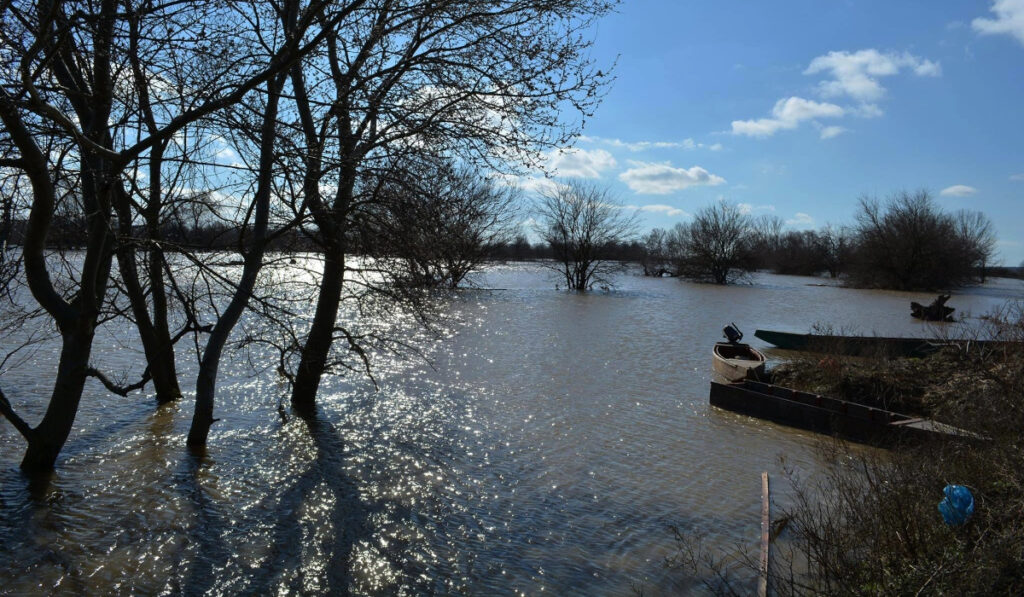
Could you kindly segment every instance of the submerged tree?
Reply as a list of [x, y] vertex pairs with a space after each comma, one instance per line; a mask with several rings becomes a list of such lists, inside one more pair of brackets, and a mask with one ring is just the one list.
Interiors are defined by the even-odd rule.
[[379, 212], [373, 226], [372, 253], [383, 258], [402, 261], [393, 265], [399, 282], [426, 288], [457, 288], [471, 272], [479, 268], [487, 257], [491, 246], [508, 240], [511, 230], [510, 221], [518, 194], [513, 187], [499, 185], [476, 172], [433, 160], [386, 174], [389, 180], [380, 188]]
[[[34, 299], [60, 329], [62, 347], [53, 388], [43, 420], [34, 427], [19, 417], [6, 397], [0, 403], [0, 410], [15, 426], [29, 444], [22, 462], [22, 469], [33, 473], [51, 469], [72, 428], [88, 376], [106, 378], [90, 365], [93, 338], [107, 304], [114, 256], [119, 254], [124, 284], [135, 284], [137, 272], [121, 243], [132, 234], [130, 165], [195, 122], [235, 103], [286, 69], [293, 60], [316, 45], [300, 34], [277, 35], [271, 45], [253, 32], [253, 6], [234, 3], [169, 2], [155, 3], [97, 2], [11, 2], [3, 5], [2, 53], [6, 67], [0, 75], [0, 116], [6, 133], [0, 138], [0, 166], [18, 169], [26, 175], [32, 194], [23, 247], [24, 276]], [[80, 267], [54, 271], [45, 253], [63, 191], [69, 187], [85, 221]], [[136, 85], [151, 85], [153, 94], [169, 85], [187, 89], [191, 99], [142, 129], [128, 125], [137, 121]], [[169, 70], [137, 77], [140, 52], [165, 52], [195, 67], [186, 80], [168, 81]], [[295, 33], [323, 17], [330, 2], [317, 0], [301, 8], [297, 0], [290, 0], [277, 7], [281, 15], [292, 15]], [[137, 45], [148, 22], [167, 23], [172, 14], [172, 25], [153, 29], [169, 41]]]
[[827, 224], [819, 233], [823, 251], [823, 265], [831, 278], [836, 278], [841, 274], [845, 272], [850, 262], [854, 242], [851, 231], [846, 227], [838, 227]]
[[645, 276], [661, 276], [671, 272], [670, 267], [671, 263], [669, 235], [664, 229], [654, 228], [641, 239], [641, 254], [640, 263]]
[[[580, 121], [565, 118], [568, 113], [587, 116], [596, 104], [607, 76], [595, 68], [585, 53], [590, 43], [585, 36], [594, 20], [614, 7], [614, 0], [462, 0], [442, 2], [374, 0], [352, 19], [328, 32], [325, 51], [293, 66], [291, 77], [299, 120], [297, 150], [302, 182], [294, 202], [296, 215], [323, 253], [324, 266], [317, 278], [316, 308], [305, 332], [299, 332], [298, 362], [294, 366], [292, 404], [300, 413], [312, 413], [321, 377], [339, 361], [330, 356], [335, 340], [364, 360], [358, 337], [337, 320], [346, 292], [346, 271], [360, 223], [380, 196], [367, 181], [387, 180], [389, 167], [411, 155], [432, 156], [484, 167], [515, 168], [515, 162], [532, 161], [538, 149], [563, 144], [579, 131]], [[377, 276], [395, 281], [394, 272], [378, 271]], [[363, 286], [361, 291], [391, 291], [380, 286]]]
[[[236, 323], [251, 304], [268, 246], [284, 230], [300, 230], [323, 257], [324, 269], [316, 273], [315, 310], [306, 330], [295, 333], [292, 404], [310, 413], [321, 376], [340, 360], [329, 357], [336, 338], [365, 359], [359, 338], [337, 322], [354, 242], [381, 205], [378, 183], [389, 178], [389, 168], [413, 155], [483, 169], [513, 169], [536, 160], [540, 150], [567, 143], [596, 105], [607, 76], [593, 66], [586, 52], [591, 24], [614, 6], [615, 0], [457, 0], [450, 2], [375, 0], [275, 0], [271, 2], [7, 2], [1, 7], [0, 167], [26, 180], [31, 191], [22, 260], [25, 281], [35, 301], [61, 331], [62, 353], [45, 417], [34, 427], [19, 417], [12, 403], [0, 393], [0, 409], [29, 443], [22, 466], [27, 472], [51, 469], [71, 430], [88, 376], [96, 377], [114, 392], [126, 391], [90, 365], [95, 328], [115, 316], [132, 322], [141, 337], [148, 366], [137, 386], [153, 381], [160, 402], [180, 396], [172, 344], [182, 331], [199, 329], [196, 311], [176, 281], [165, 253], [172, 248], [221, 287], [205, 298], [215, 316], [200, 360], [190, 446], [204, 446], [212, 423], [218, 366]], [[241, 255], [241, 271], [221, 275], [182, 242], [172, 247], [168, 235], [189, 197], [212, 197], [229, 167], [180, 145], [191, 138], [205, 144], [217, 136], [238, 138], [251, 149], [245, 166], [235, 168], [244, 181], [233, 219], [223, 223]], [[81, 249], [80, 266], [54, 269], [45, 251], [63, 222], [71, 224], [64, 236]], [[382, 273], [358, 290], [393, 295], [403, 269]], [[432, 206], [421, 191], [414, 206], [450, 225], [449, 198]], [[447, 284], [457, 284], [470, 265], [435, 253], [429, 259], [445, 262]], [[169, 326], [180, 309], [177, 334]], [[187, 170], [199, 173], [193, 180], [178, 174]]]
[[616, 201], [609, 190], [579, 181], [558, 185], [555, 189], [542, 193], [536, 208], [539, 236], [550, 246], [555, 258], [555, 265], [569, 290], [588, 291], [594, 284], [607, 282], [610, 274], [622, 268], [620, 264], [609, 260], [604, 256], [608, 246], [622, 242], [634, 233], [636, 226], [636, 216]]
[[903, 192], [891, 196], [884, 204], [873, 198], [862, 198], [857, 218], [856, 243], [850, 275], [853, 283], [858, 285], [905, 290], [918, 289], [944, 289], [968, 284], [978, 279], [980, 270], [991, 257], [994, 247], [991, 225], [981, 213], [955, 215], [943, 213], [926, 190], [913, 193]]
[[726, 284], [736, 281], [753, 269], [755, 264], [752, 248], [752, 221], [738, 206], [724, 202], [719, 202], [696, 212], [693, 222], [677, 227], [677, 242], [680, 248], [678, 266], [680, 275], [687, 278], [719, 284]]
[[994, 227], [990, 219], [980, 211], [961, 210], [953, 214], [957, 236], [967, 257], [975, 269], [978, 281], [984, 283], [986, 279], [988, 267], [992, 265], [992, 259], [995, 254], [997, 240]]

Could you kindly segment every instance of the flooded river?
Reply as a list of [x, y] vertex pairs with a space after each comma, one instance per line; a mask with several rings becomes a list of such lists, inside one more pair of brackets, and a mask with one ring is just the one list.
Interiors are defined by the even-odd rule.
[[[380, 354], [375, 365], [379, 390], [360, 376], [332, 377], [321, 388], [319, 418], [307, 423], [277, 409], [285, 390], [272, 368], [256, 374], [245, 357], [223, 364], [208, 458], [195, 461], [184, 449], [192, 399], [157, 410], [146, 396], [116, 397], [90, 381], [75, 428], [50, 483], [31, 486], [16, 469], [24, 446], [10, 423], [0, 421], [0, 594], [259, 594], [280, 593], [608, 595], [675, 594], [694, 588], [693, 581], [664, 563], [675, 550], [672, 527], [707, 534], [712, 544], [728, 550], [758, 542], [761, 470], [781, 479], [782, 463], [810, 475], [820, 468], [814, 436], [708, 407], [710, 351], [724, 324], [735, 322], [755, 345], [754, 328], [807, 332], [815, 322], [869, 334], [930, 336], [934, 328], [909, 318], [909, 301], [931, 302], [928, 294], [851, 290], [818, 285], [828, 280], [757, 274], [749, 285], [719, 287], [623, 274], [612, 291], [582, 295], [555, 290], [556, 278], [536, 265], [495, 265], [474, 280], [478, 287], [447, 299], [442, 309], [451, 315], [438, 340], [422, 346], [430, 361]], [[42, 414], [58, 346], [43, 344], [27, 364], [6, 372], [0, 382], [11, 402], [33, 423]], [[1021, 281], [997, 280], [953, 295], [948, 304], [975, 317], [1024, 292]], [[99, 336], [94, 354], [122, 354], [135, 343], [131, 331], [113, 330]], [[183, 388], [194, 383], [194, 357], [181, 355]]]

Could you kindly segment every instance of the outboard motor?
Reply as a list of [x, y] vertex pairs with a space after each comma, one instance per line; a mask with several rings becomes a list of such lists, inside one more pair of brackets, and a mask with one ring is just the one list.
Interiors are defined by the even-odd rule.
[[723, 333], [727, 340], [731, 343], [736, 343], [742, 340], [743, 336], [742, 332], [738, 328], [733, 322], [731, 325], [728, 325], [723, 328]]

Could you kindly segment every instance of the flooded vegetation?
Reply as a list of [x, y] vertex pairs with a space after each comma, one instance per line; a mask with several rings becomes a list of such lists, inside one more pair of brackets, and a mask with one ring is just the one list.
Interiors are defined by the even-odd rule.
[[[706, 533], [713, 546], [755, 545], [759, 535], [760, 471], [781, 479], [787, 467], [813, 478], [827, 467], [815, 435], [712, 409], [707, 402], [711, 343], [720, 336], [722, 321], [806, 332], [814, 321], [832, 320], [849, 329], [927, 336], [941, 328], [909, 318], [906, 305], [917, 294], [822, 287], [812, 278], [757, 275], [750, 286], [719, 287], [622, 274], [611, 292], [583, 294], [554, 291], [557, 279], [551, 271], [529, 264], [490, 267], [473, 281], [478, 286], [441, 299], [452, 316], [436, 338], [420, 339], [430, 362], [382, 353], [374, 355], [380, 391], [359, 376], [327, 377], [316, 417], [303, 421], [288, 409], [286, 387], [272, 366], [241, 353], [224, 365], [225, 380], [206, 458], [196, 459], [184, 447], [190, 420], [189, 398], [158, 408], [140, 396], [119, 397], [89, 383], [79, 418], [57, 471], [47, 482], [29, 483], [18, 470], [19, 438], [9, 424], [0, 427], [3, 478], [0, 489], [3, 588], [13, 593], [61, 590], [102, 593], [176, 592], [441, 593], [574, 592], [621, 595], [641, 586], [646, 594], [673, 594], [702, 586], [699, 579], [664, 564], [677, 551], [672, 527]], [[1019, 281], [998, 280], [950, 299], [962, 312], [983, 313], [1024, 291]], [[19, 396], [31, 395], [55, 364], [56, 346], [43, 342], [32, 356], [34, 367], [5, 372], [4, 384]], [[124, 333], [111, 328], [96, 341], [120, 360], [103, 365], [126, 368], [142, 354], [124, 350]], [[782, 504], [794, 501], [780, 482], [773, 498]], [[194, 357], [181, 356], [179, 366], [186, 375], [195, 369]], [[33, 418], [45, 404], [31, 401], [24, 409]], [[841, 295], [847, 308], [832, 310]]]
[[[773, 382], [855, 402], [931, 418], [958, 426], [958, 433], [895, 443], [891, 452], [856, 452], [843, 444], [823, 445], [822, 454], [829, 464], [817, 478], [789, 475], [795, 498], [776, 512], [774, 560], [767, 576], [776, 595], [949, 594], [1018, 594], [1022, 589], [1021, 491], [1022, 471], [1019, 430], [1024, 421], [1024, 363], [1018, 353], [1024, 334], [1024, 304], [1017, 300], [995, 311], [984, 321], [989, 333], [1008, 341], [1002, 344], [979, 344], [968, 340], [952, 344], [924, 358], [904, 359], [825, 357], [796, 359], [774, 369]], [[705, 580], [705, 587], [719, 594], [743, 593], [745, 583], [729, 573], [754, 570], [749, 552], [744, 560], [705, 550], [693, 536], [680, 536], [679, 544], [689, 571]]]
[[[678, 594], [750, 581], [744, 566], [683, 571], [679, 539], [705, 536], [703, 547], [737, 560], [758, 534], [762, 474], [826, 482], [817, 494], [795, 481], [772, 497], [801, 511], [833, 507], [835, 492], [857, 497], [857, 480], [922, 497], [947, 463], [978, 473], [978, 454], [989, 454], [996, 483], [966, 475], [984, 498], [978, 516], [996, 531], [953, 538], [986, 553], [982, 573], [992, 591], [1016, 590], [994, 553], [1019, 547], [1006, 532], [1020, 521], [986, 511], [1019, 486], [1012, 449], [945, 455], [907, 483], [866, 461], [873, 448], [823, 454], [818, 437], [708, 406], [764, 387], [712, 384], [711, 347], [730, 322], [764, 340], [823, 330], [883, 336], [892, 349], [938, 337], [975, 338], [1013, 318], [983, 316], [1024, 296], [1021, 281], [992, 277], [1022, 252], [1013, 125], [1019, 113], [1007, 59], [953, 37], [1005, 34], [1024, 21], [1019, 3], [992, 2], [997, 21], [944, 10], [821, 8], [822, 27], [808, 29], [800, 6], [746, 6], [742, 20], [716, 3], [659, 2], [656, 10], [616, 0], [122, 0], [106, 2], [11, 0], [0, 13], [0, 593], [169, 594]], [[776, 371], [780, 378], [884, 405], [894, 403], [996, 439], [998, 426], [1017, 428], [1013, 362], [992, 365], [967, 349], [950, 361], [851, 363], [826, 357]], [[804, 558], [810, 590], [879, 592], [951, 587], [965, 563], [917, 545], [892, 559], [881, 580], [863, 572], [856, 541], [825, 545], [811, 540], [816, 521], [863, 521], [851, 536], [886, 538], [886, 517], [853, 508], [800, 519], [795, 536], [824, 555]], [[715, 366], [737, 380], [789, 356], [760, 342], [740, 350], [730, 327]], [[826, 48], [809, 34], [863, 30], [892, 49]], [[951, 397], [967, 389], [994, 394], [991, 413]], [[932, 423], [887, 414], [877, 417], [912, 433]], [[948, 37], [907, 45], [905, 24]], [[843, 414], [877, 411], [832, 399]], [[920, 526], [929, 547], [942, 533]], [[825, 399], [806, 393], [801, 408]], [[881, 200], [870, 189], [894, 189]]]

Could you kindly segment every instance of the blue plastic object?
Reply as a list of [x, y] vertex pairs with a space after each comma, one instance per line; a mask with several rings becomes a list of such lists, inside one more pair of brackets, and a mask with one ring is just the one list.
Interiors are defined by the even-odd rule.
[[944, 489], [944, 499], [938, 503], [938, 509], [947, 525], [954, 526], [959, 526], [963, 524], [970, 518], [974, 511], [974, 499], [972, 494], [967, 487], [959, 485], [947, 485]]

